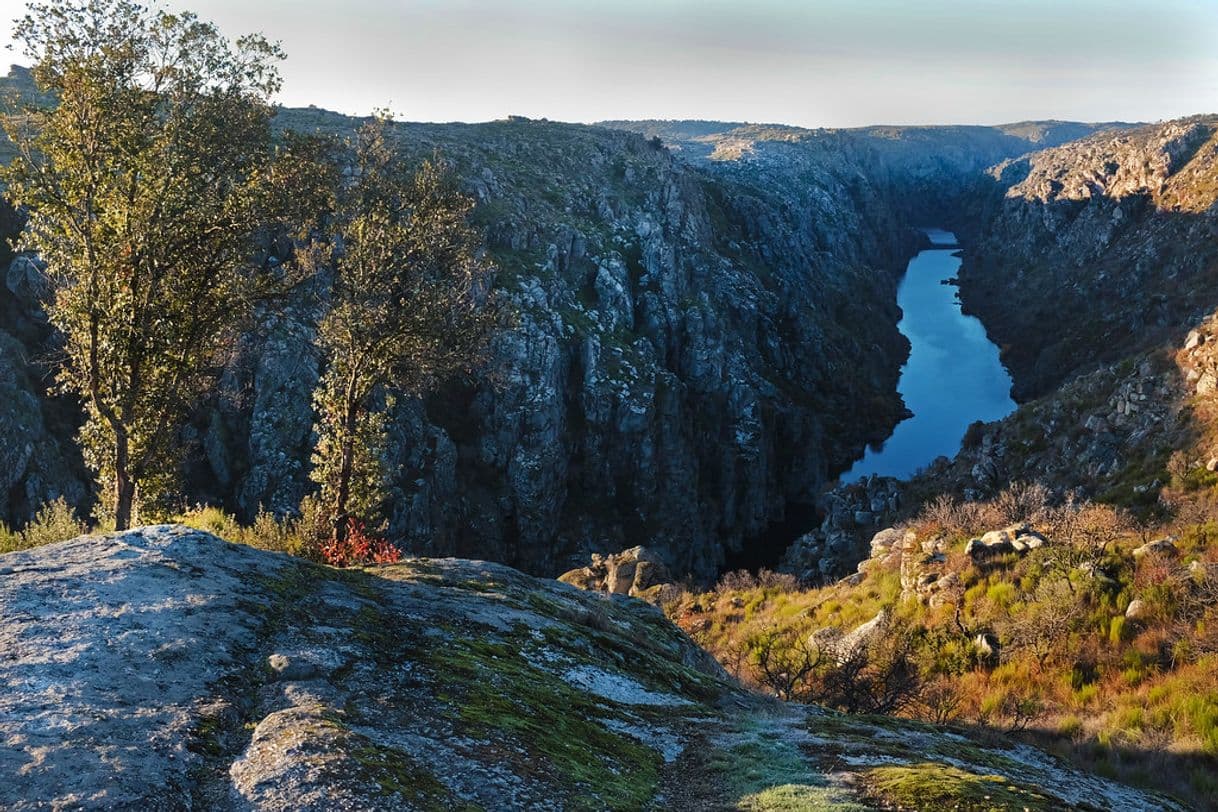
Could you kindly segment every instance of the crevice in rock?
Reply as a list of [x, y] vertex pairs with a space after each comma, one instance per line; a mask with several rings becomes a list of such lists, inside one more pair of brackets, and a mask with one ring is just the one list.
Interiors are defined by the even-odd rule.
[[820, 525], [824, 518], [823, 514], [816, 506], [804, 503], [792, 502], [786, 505], [783, 518], [768, 525], [761, 533], [745, 541], [739, 550], [727, 550], [720, 574], [741, 570], [755, 574], [762, 569], [776, 570], [787, 549], [798, 537]]

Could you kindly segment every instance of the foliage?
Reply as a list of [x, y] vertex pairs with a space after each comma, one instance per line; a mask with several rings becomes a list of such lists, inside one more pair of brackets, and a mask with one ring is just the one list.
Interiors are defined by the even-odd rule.
[[360, 130], [354, 143], [354, 182], [339, 194], [333, 225], [334, 244], [315, 243], [306, 256], [315, 265], [333, 264], [333, 280], [329, 308], [318, 327], [318, 342], [328, 363], [315, 394], [318, 439], [313, 474], [332, 517], [335, 539], [342, 536], [352, 515], [372, 519], [380, 514], [386, 474], [382, 467], [385, 416], [395, 394], [415, 396], [425, 393], [435, 382], [474, 367], [481, 359], [497, 317], [488, 292], [492, 268], [479, 251], [479, 237], [467, 221], [473, 201], [458, 192], [437, 158], [412, 169], [396, 156], [389, 141], [391, 123], [380, 116]]
[[39, 509], [33, 520], [20, 531], [13, 531], [0, 522], [0, 553], [16, 551], [72, 539], [87, 533], [88, 529], [77, 517], [73, 510], [61, 496]]
[[365, 566], [371, 564], [392, 564], [402, 560], [402, 552], [392, 543], [368, 533], [363, 524], [351, 518], [344, 539], [338, 540], [326, 536], [324, 532], [329, 523], [316, 500], [306, 497], [299, 516], [277, 517], [265, 510], [259, 513], [252, 524], [244, 525], [231, 515], [215, 507], [199, 506], [175, 518], [182, 524], [214, 534], [229, 541], [267, 550], [292, 554], [337, 567]]
[[309, 497], [302, 501], [299, 515], [292, 517], [278, 517], [268, 511], [260, 511], [251, 525], [242, 524], [233, 516], [213, 506], [198, 506], [174, 518], [181, 524], [211, 533], [229, 541], [267, 550], [292, 554], [316, 561], [321, 561], [318, 527], [322, 521], [317, 502]]
[[368, 535], [362, 523], [354, 519], [349, 519], [347, 529], [341, 538], [332, 538], [321, 546], [321, 558], [330, 566], [343, 567], [371, 564], [392, 564], [401, 561], [401, 551], [386, 540]]
[[303, 185], [300, 158], [311, 149], [300, 139], [276, 146], [271, 139], [269, 97], [277, 90], [279, 49], [258, 35], [231, 41], [192, 14], [150, 10], [128, 0], [79, 0], [63, 3], [34, 3], [13, 32], [32, 62], [38, 90], [58, 103], [5, 121], [18, 155], [4, 174], [11, 198], [31, 212], [24, 245], [47, 260], [51, 291], [46, 312], [64, 339], [60, 386], [84, 400], [87, 419], [79, 434], [88, 464], [98, 473], [116, 528], [129, 526], [138, 500], [153, 501], [173, 484], [176, 463], [175, 436], [188, 406], [211, 382], [212, 372], [254, 304], [286, 285], [290, 276], [279, 262], [254, 263], [258, 235], [289, 227], [313, 196]]

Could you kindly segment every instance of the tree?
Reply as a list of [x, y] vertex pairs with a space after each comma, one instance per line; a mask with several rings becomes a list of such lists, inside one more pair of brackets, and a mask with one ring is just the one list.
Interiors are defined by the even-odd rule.
[[748, 637], [744, 644], [749, 661], [754, 668], [759, 682], [773, 691], [781, 700], [805, 699], [809, 690], [809, 680], [821, 665], [824, 653], [809, 641], [807, 630], [796, 627], [770, 627]]
[[386, 477], [383, 458], [385, 415], [395, 395], [419, 396], [445, 377], [472, 369], [482, 357], [499, 314], [488, 291], [493, 267], [482, 255], [479, 236], [466, 221], [473, 201], [459, 193], [438, 159], [425, 161], [415, 170], [398, 157], [390, 144], [391, 122], [379, 115], [359, 131], [354, 142], [354, 180], [340, 192], [333, 225], [334, 244], [314, 247], [312, 259], [333, 269], [330, 306], [318, 325], [318, 342], [328, 363], [314, 396], [318, 419], [313, 479], [321, 485], [321, 499], [335, 539], [343, 539], [352, 520], [374, 517], [383, 503]]
[[922, 677], [916, 661], [920, 646], [926, 644], [925, 633], [907, 619], [891, 618], [863, 643], [844, 648], [830, 646], [833, 655], [817, 675], [812, 694], [816, 700], [850, 713], [894, 714], [914, 703], [918, 697], [922, 683]]
[[138, 500], [166, 485], [175, 470], [174, 439], [190, 405], [207, 386], [222, 354], [256, 302], [284, 284], [285, 272], [273, 258], [256, 265], [257, 238], [275, 228], [274, 203], [283, 198], [281, 162], [294, 160], [292, 143], [275, 150], [270, 125], [280, 49], [258, 35], [228, 41], [210, 24], [189, 13], [172, 14], [123, 0], [31, 4], [28, 15], [16, 23], [15, 38], [24, 43], [38, 88], [57, 102], [6, 124], [19, 155], [5, 174], [11, 196], [31, 212], [24, 244], [47, 260], [52, 292], [46, 311], [63, 338], [62, 388], [82, 398], [87, 416], [81, 435], [83, 450], [109, 496], [116, 530], [129, 527]]
[[1054, 543], [1046, 547], [1046, 563], [1050, 569], [1058, 571], [1067, 579], [1066, 584], [1074, 591], [1069, 576], [1074, 569], [1084, 568], [1091, 574], [1099, 573], [1118, 540], [1134, 531], [1134, 527], [1128, 515], [1110, 506], [1091, 502], [1078, 502], [1068, 498], [1065, 504], [1050, 512], [1048, 519], [1048, 532]]

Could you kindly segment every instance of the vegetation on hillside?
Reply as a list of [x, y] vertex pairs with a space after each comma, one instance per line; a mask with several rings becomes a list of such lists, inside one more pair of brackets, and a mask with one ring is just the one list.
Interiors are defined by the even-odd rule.
[[[1089, 503], [1052, 506], [1043, 488], [1014, 486], [986, 504], [937, 499], [907, 526], [903, 550], [871, 559], [859, 577], [816, 589], [801, 589], [790, 576], [729, 574], [713, 590], [670, 592], [663, 604], [670, 616], [742, 680], [781, 697], [823, 703], [851, 712], [883, 713], [1027, 738], [1102, 774], [1163, 789], [1195, 801], [1213, 797], [1218, 756], [1218, 525], [1211, 520], [1148, 527], [1111, 506]], [[981, 560], [964, 553], [968, 541], [986, 531], [1014, 523], [1030, 523], [1051, 540], [1039, 549]], [[933, 562], [937, 592], [919, 592], [919, 580]]]

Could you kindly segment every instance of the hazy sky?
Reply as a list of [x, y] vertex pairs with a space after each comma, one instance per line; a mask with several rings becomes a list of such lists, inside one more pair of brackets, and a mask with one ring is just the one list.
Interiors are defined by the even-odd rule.
[[[993, 123], [1034, 118], [1155, 120], [1218, 110], [1218, 0], [654, 0], [181, 0], [170, 0], [169, 8], [191, 8], [233, 35], [257, 30], [281, 41], [288, 54], [281, 100], [288, 105], [313, 104], [357, 115], [387, 105], [405, 119], [481, 121], [513, 114], [573, 121], [619, 118], [700, 118], [778, 122], [812, 126], [845, 126], [878, 123]], [[0, 19], [11, 20], [25, 8], [21, 0], [0, 0]]]

